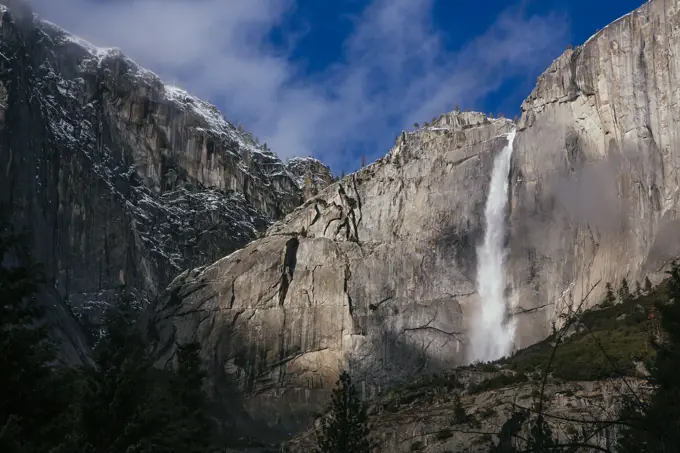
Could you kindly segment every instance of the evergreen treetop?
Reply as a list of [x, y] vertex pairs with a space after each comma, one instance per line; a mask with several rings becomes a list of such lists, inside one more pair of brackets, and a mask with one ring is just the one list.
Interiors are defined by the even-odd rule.
[[604, 300], [602, 304], [602, 306], [606, 307], [611, 306], [615, 303], [616, 299], [616, 298], [613, 291], [611, 283], [607, 283], [606, 286], [606, 292]]
[[44, 278], [40, 267], [34, 263], [28, 251], [28, 235], [24, 232], [16, 232], [10, 221], [9, 211], [0, 207], [0, 452], [35, 452], [48, 451], [56, 434], [49, 423], [58, 416], [60, 408], [60, 394], [55, 392], [58, 388], [53, 383], [53, 373], [48, 364], [56, 359], [54, 346], [48, 339], [46, 326], [38, 322], [42, 313], [35, 297]]
[[628, 283], [626, 278], [623, 278], [621, 285], [618, 292], [619, 299], [623, 302], [629, 300], [631, 297], [631, 295]]
[[467, 422], [469, 418], [462, 404], [459, 393], [455, 393], [454, 398], [454, 422], [458, 424], [462, 424]]
[[317, 433], [317, 448], [316, 453], [369, 453], [371, 449], [371, 444], [369, 439], [368, 420], [365, 408], [359, 397], [348, 373], [343, 370], [332, 393], [329, 413], [323, 418], [321, 428]]

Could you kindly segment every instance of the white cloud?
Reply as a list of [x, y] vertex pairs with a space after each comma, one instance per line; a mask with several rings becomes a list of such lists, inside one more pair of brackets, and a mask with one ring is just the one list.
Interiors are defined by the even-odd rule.
[[568, 30], [565, 19], [555, 16], [525, 17], [518, 11], [506, 10], [485, 33], [464, 44], [456, 53], [447, 52], [442, 43], [441, 32], [432, 27], [432, 0], [374, 0], [356, 20], [353, 33], [346, 39], [344, 60], [320, 74], [308, 78], [291, 62], [287, 53], [271, 47], [267, 41], [269, 34], [296, 6], [293, 0], [135, 0], [96, 2], [89, 0], [32, 0], [34, 7], [39, 14], [97, 45], [119, 47], [138, 62], [157, 73], [169, 83], [184, 77], [183, 87], [201, 97], [220, 100], [219, 105], [229, 119], [238, 119], [282, 156], [312, 154], [337, 168], [356, 167], [356, 162], [347, 163], [348, 150], [367, 149], [371, 158], [385, 153], [400, 129], [452, 109], [454, 105], [471, 106], [499, 87], [504, 80], [532, 70], [557, 56], [566, 41]]

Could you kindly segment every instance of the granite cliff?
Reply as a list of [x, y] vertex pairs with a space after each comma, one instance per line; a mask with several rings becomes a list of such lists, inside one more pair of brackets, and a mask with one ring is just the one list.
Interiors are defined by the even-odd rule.
[[311, 158], [288, 166], [244, 130], [225, 120], [215, 107], [175, 87], [164, 85], [156, 75], [142, 68], [116, 49], [100, 49], [33, 15], [25, 2], [6, 0], [0, 10], [0, 202], [13, 206], [13, 224], [32, 230], [34, 258], [45, 265], [48, 286], [41, 298], [54, 324], [66, 358], [76, 363], [87, 358], [87, 340], [69, 313], [73, 311], [84, 325], [92, 324], [120, 286], [134, 288], [141, 301], [152, 300], [180, 271], [214, 261], [241, 247], [303, 201], [304, 175], [310, 173], [316, 190], [332, 180], [329, 169]]
[[483, 234], [484, 199], [495, 152], [506, 145], [512, 122], [504, 119], [490, 120], [478, 113], [456, 113], [442, 116], [420, 131], [401, 134], [394, 149], [383, 159], [325, 188], [267, 231], [266, 236], [207, 267], [187, 271], [174, 280], [158, 304], [167, 346], [163, 357], [171, 357], [173, 343], [198, 336], [215, 373], [226, 373], [250, 395], [245, 402], [252, 416], [293, 431], [309, 421], [309, 415], [324, 408], [326, 394], [340, 370], [349, 364], [362, 381], [367, 396], [418, 373], [452, 367], [463, 361], [467, 305], [475, 303], [475, 245]]
[[680, 254], [678, 228], [680, 140], [680, 0], [652, 0], [555, 60], [524, 103], [518, 123], [470, 112], [451, 112], [412, 132], [403, 132], [388, 155], [335, 183], [326, 167], [312, 159], [297, 159], [285, 164], [247, 133], [225, 120], [213, 106], [163, 82], [115, 49], [99, 49], [34, 16], [15, 1], [0, 10], [0, 201], [13, 204], [15, 225], [31, 227], [36, 259], [45, 263], [49, 284], [41, 299], [64, 342], [65, 355], [74, 362], [87, 360], [87, 340], [70, 312], [79, 313], [87, 325], [120, 286], [134, 287], [142, 300], [153, 300], [160, 331], [159, 364], [164, 365], [174, 355], [174, 343], [197, 337], [214, 383], [225, 377], [238, 384], [248, 415], [288, 434], [301, 429], [322, 411], [340, 369], [350, 368], [365, 397], [372, 397], [423, 373], [443, 371], [466, 362], [471, 318], [481, 302], [477, 292], [477, 247], [483, 238], [484, 212], [494, 159], [516, 129], [510, 172], [506, 293], [517, 325], [515, 347], [524, 347], [546, 337], [558, 315], [587, 294], [586, 307], [601, 301], [605, 282], [634, 281], [649, 276], [655, 283], [667, 262]]
[[550, 320], [594, 288], [586, 302], [589, 306], [603, 298], [606, 281], [617, 285], [624, 277], [632, 284], [643, 281], [646, 276], [658, 283], [668, 261], [680, 255], [678, 212], [680, 205], [680, 181], [677, 173], [680, 155], [680, 4], [677, 0], [652, 0], [602, 29], [582, 46], [566, 50], [539, 79], [536, 87], [523, 104], [513, 159], [508, 271], [510, 276], [512, 297], [518, 312], [532, 312], [519, 316], [517, 345], [522, 347], [549, 333]]
[[587, 295], [585, 307], [600, 302], [605, 282], [636, 281], [648, 276], [656, 282], [669, 259], [680, 254], [677, 231], [680, 98], [677, 55], [680, 51], [680, 1], [653, 0], [599, 32], [582, 46], [565, 51], [538, 80], [537, 87], [524, 103], [518, 124], [469, 112], [445, 114], [419, 130], [402, 133], [389, 155], [328, 187], [270, 228], [265, 237], [209, 266], [184, 273], [173, 282], [159, 304], [160, 318], [164, 320], [165, 358], [172, 356], [171, 341], [198, 336], [214, 373], [231, 375], [246, 393], [246, 407], [252, 416], [291, 431], [304, 425], [319, 409], [340, 368], [350, 368], [367, 398], [412, 376], [464, 363], [469, 320], [480, 301], [476, 289], [476, 250], [482, 235], [484, 206], [494, 157], [506, 143], [508, 131], [518, 129], [511, 163], [507, 247], [508, 298], [517, 327], [515, 347], [527, 346], [547, 336], [558, 315]]

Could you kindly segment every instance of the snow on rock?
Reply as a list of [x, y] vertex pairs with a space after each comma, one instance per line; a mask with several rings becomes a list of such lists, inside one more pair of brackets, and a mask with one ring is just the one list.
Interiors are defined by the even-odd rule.
[[317, 159], [310, 157], [295, 157], [288, 160], [287, 165], [288, 171], [294, 175], [297, 185], [302, 189], [309, 185], [319, 190], [333, 182], [333, 176], [329, 167], [325, 165]]
[[[139, 289], [141, 300], [151, 300], [183, 269], [201, 266], [237, 250], [303, 202], [304, 191], [286, 165], [248, 132], [226, 120], [216, 107], [174, 86], [165, 86], [156, 74], [143, 68], [118, 49], [97, 47], [49, 22], [33, 16], [32, 28], [18, 30], [10, 8], [2, 23], [4, 40], [0, 41], [0, 101], [5, 90], [10, 99], [23, 99], [27, 102], [3, 104], [0, 113], [0, 160], [12, 164], [11, 174], [18, 176], [0, 182], [0, 199], [36, 200], [31, 212], [21, 213], [35, 231], [37, 245], [45, 238], [49, 244], [36, 249], [36, 259], [48, 263], [58, 297], [84, 316], [83, 323], [97, 320], [97, 312], [109, 302], [121, 284]], [[11, 158], [12, 149], [22, 149], [22, 159]], [[21, 127], [3, 127], [10, 119]]]

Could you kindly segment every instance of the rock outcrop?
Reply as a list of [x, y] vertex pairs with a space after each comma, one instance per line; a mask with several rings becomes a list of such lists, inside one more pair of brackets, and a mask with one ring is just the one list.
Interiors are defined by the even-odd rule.
[[[32, 229], [36, 260], [45, 264], [49, 285], [41, 300], [50, 308], [51, 318], [64, 327], [54, 334], [66, 340], [62, 345], [69, 360], [80, 361], [87, 353], [76, 324], [67, 318], [72, 308], [86, 319], [93, 318], [121, 284], [137, 289], [141, 299], [152, 299], [182, 270], [211, 262], [241, 247], [303, 201], [303, 187], [283, 162], [246, 132], [226, 121], [213, 106], [193, 97], [179, 88], [164, 85], [156, 75], [138, 66], [117, 49], [99, 49], [51, 24], [34, 17], [23, 1], [0, 7], [0, 202], [13, 205], [15, 225]], [[314, 180], [319, 188], [328, 180], [327, 170]]]
[[[536, 408], [541, 392], [541, 379], [479, 392], [469, 392], [470, 384], [499, 374], [465, 370], [449, 376], [444, 375], [421, 379], [380, 396], [369, 404], [370, 424], [370, 435], [379, 452], [404, 453], [423, 451], [438, 453], [456, 452], [487, 453], [498, 443], [498, 436], [504, 424], [514, 414], [524, 413], [525, 418], [513, 441], [528, 438], [531, 425], [536, 419]], [[615, 445], [617, 436], [616, 425], [605, 422], [614, 420], [624, 400], [633, 391], [640, 397], [647, 395], [651, 388], [644, 380], [629, 378], [598, 381], [548, 382], [544, 389], [542, 411], [555, 439], [564, 444], [578, 442], [607, 449]], [[293, 453], [313, 450], [316, 442], [316, 431], [312, 428], [284, 444], [283, 451]], [[465, 419], [456, 419], [456, 396], [465, 412]]]
[[616, 288], [625, 277], [631, 286], [648, 276], [658, 282], [665, 265], [680, 254], [679, 214], [680, 202], [680, 181], [677, 174], [680, 158], [680, 0], [652, 0], [604, 28], [582, 46], [564, 52], [539, 79], [536, 88], [523, 104], [513, 159], [508, 272], [512, 281], [512, 296], [521, 315], [518, 320], [518, 346], [526, 346], [549, 333], [550, 322], [570, 305], [577, 304], [592, 290], [584, 305], [589, 306], [602, 301], [607, 281]]
[[334, 179], [329, 167], [325, 165], [318, 160], [310, 157], [303, 158], [295, 157], [288, 160], [287, 165], [289, 172], [295, 176], [298, 186], [302, 188], [305, 201], [308, 199], [318, 195], [319, 191], [332, 183]]

